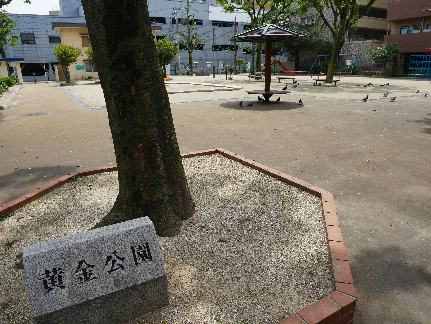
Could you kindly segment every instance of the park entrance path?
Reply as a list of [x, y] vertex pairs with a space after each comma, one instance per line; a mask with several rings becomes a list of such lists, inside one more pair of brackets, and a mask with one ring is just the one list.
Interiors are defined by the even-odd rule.
[[29, 83], [23, 85], [7, 109], [3, 111], [3, 118], [0, 123], [0, 205], [4, 204], [54, 180], [72, 171], [115, 164], [115, 156], [107, 116], [106, 110], [90, 111], [70, 98], [58, 89], [47, 83], [41, 83], [33, 84]]

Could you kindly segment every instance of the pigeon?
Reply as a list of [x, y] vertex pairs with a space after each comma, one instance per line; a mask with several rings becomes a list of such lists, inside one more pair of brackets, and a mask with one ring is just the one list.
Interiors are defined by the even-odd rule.
[[249, 104], [246, 105], [248, 106], [253, 106], [253, 103], [249, 103]]
[[286, 86], [282, 88], [282, 91], [286, 91], [287, 89], [287, 84]]
[[299, 105], [303, 105], [302, 99], [299, 99]]
[[419, 93], [419, 90], [418, 90], [414, 93]]
[[389, 92], [387, 92], [383, 94], [383, 97], [388, 97]]
[[291, 88], [297, 88], [298, 84], [296, 84]]
[[382, 87], [386, 85], [384, 84], [379, 85]]
[[243, 101], [240, 101], [239, 106], [242, 107], [243, 105]]
[[425, 93], [424, 96], [424, 97], [428, 97], [427, 96], [428, 93]]
[[281, 101], [281, 97], [277, 97], [279, 98], [275, 101], [277, 102], [280, 102]]
[[366, 102], [368, 99], [368, 94], [366, 97], [361, 100], [364, 102]]
[[374, 85], [371, 83], [372, 82], [368, 83], [368, 86]]
[[367, 84], [362, 87], [368, 87], [368, 84]]
[[388, 85], [389, 85], [389, 83], [385, 84]]
[[390, 100], [390, 102], [394, 102], [396, 98], [397, 97], [391, 97]]

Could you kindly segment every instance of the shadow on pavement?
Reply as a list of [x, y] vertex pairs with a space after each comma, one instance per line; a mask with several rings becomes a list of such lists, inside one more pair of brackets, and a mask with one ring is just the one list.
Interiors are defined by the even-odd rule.
[[[289, 110], [298, 109], [304, 107], [304, 105], [300, 105], [297, 101], [293, 102], [293, 98], [285, 97], [279, 102], [275, 102], [276, 98], [268, 103], [260, 102], [256, 99], [256, 100], [251, 99], [242, 101], [242, 108], [240, 105], [240, 100], [232, 102], [227, 102], [220, 104], [221, 107], [231, 109], [249, 111], [260, 111], [283, 110]], [[252, 106], [248, 106], [246, 105], [252, 104]]]

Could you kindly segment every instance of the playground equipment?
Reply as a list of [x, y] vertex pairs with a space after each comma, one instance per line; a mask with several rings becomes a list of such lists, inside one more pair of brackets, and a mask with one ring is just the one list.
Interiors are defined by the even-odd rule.
[[[351, 56], [352, 58], [351, 63], [351, 68], [350, 72], [342, 72], [340, 71], [341, 67], [339, 58], [337, 61], [338, 71], [338, 72], [341, 76], [342, 73], [344, 73], [352, 75], [353, 67], [355, 63], [356, 62], [363, 76], [362, 69], [361, 67], [356, 53], [351, 53], [353, 54], [339, 54], [339, 56]], [[307, 75], [307, 76], [311, 74], [313, 69], [317, 62], [321, 68], [321, 57], [330, 57], [333, 55], [318, 55], [313, 65]], [[319, 72], [322, 73], [322, 71]]]
[[411, 55], [410, 59], [408, 75], [408, 79], [411, 77], [419, 79], [431, 80], [431, 47], [426, 49], [422, 49], [420, 55]]

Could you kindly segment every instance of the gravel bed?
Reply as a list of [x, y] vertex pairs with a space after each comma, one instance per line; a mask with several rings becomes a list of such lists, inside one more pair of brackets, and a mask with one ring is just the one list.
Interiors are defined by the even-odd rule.
[[[170, 305], [140, 318], [127, 322], [132, 323], [275, 323], [309, 305], [335, 290], [332, 272], [332, 267], [320, 199], [314, 196], [215, 153], [214, 155], [184, 159], [183, 163], [191, 192], [196, 205], [196, 212], [193, 217], [183, 223], [180, 235], [170, 238], [158, 237], [168, 274], [170, 299]], [[117, 172], [112, 172], [77, 179], [61, 187], [15, 212], [12, 216], [0, 222], [0, 247], [2, 262], [0, 272], [0, 323], [31, 323], [31, 315], [26, 286], [20, 255], [24, 246], [88, 230], [111, 209], [118, 191]]]

